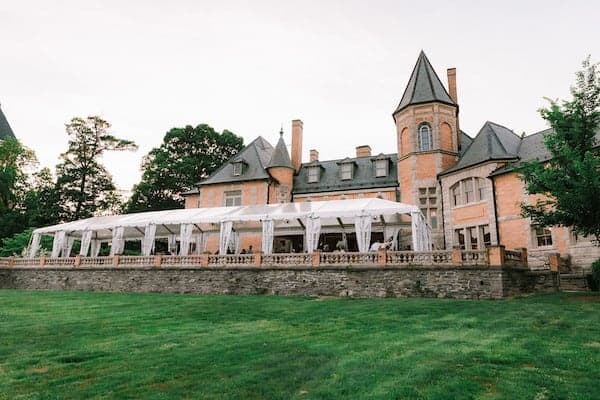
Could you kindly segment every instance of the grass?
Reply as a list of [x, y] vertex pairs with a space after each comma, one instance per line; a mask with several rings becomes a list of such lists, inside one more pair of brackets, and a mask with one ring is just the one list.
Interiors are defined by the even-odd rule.
[[43, 292], [0, 290], [0, 399], [137, 398], [155, 399], [180, 398], [224, 399], [398, 399], [600, 399], [600, 297], [581, 299], [565, 293], [502, 301], [469, 301], [422, 299], [329, 299], [257, 296], [216, 296], [66, 292]]

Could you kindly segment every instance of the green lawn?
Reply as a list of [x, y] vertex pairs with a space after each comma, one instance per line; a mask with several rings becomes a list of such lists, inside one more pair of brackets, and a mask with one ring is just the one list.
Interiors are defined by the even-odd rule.
[[600, 398], [600, 301], [600, 297], [578, 299], [572, 294], [543, 295], [522, 299], [498, 301], [470, 301], [423, 299], [328, 299], [257, 296], [217, 296], [67, 292], [39, 292], [0, 290], [0, 399], [110, 398], [295, 399], [421, 399], [596, 399]]

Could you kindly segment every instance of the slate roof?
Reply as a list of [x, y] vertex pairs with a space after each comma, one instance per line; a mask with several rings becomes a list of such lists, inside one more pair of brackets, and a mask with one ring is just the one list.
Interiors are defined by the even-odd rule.
[[200, 192], [198, 188], [194, 188], [187, 191], [181, 193], [182, 196], [186, 196], [193, 195], [201, 193]]
[[503, 126], [493, 122], [487, 121], [476, 136], [464, 151], [461, 156], [457, 164], [439, 174], [440, 176], [482, 163], [491, 160], [514, 160], [518, 158], [521, 144], [521, 137], [516, 134], [511, 130]]
[[[293, 187], [293, 194], [303, 194], [366, 189], [398, 186], [397, 171], [397, 154], [387, 154], [368, 157], [351, 158], [303, 163], [297, 175], [294, 176]], [[375, 160], [383, 158], [388, 159], [388, 174], [384, 177], [375, 177]], [[355, 165], [352, 179], [346, 180], [340, 180], [341, 163], [354, 163]], [[317, 166], [321, 168], [319, 181], [314, 183], [308, 183], [308, 167]]]
[[421, 104], [436, 101], [452, 105], [456, 105], [449, 95], [432, 66], [424, 52], [421, 51], [414, 68], [401, 100], [398, 106], [394, 112], [394, 114], [400, 111], [410, 105], [417, 104]]
[[[273, 146], [266, 140], [263, 137], [259, 136], [230, 160], [226, 162], [216, 171], [209, 177], [198, 184], [202, 186], [210, 184], [240, 182], [244, 181], [268, 179], [270, 176], [266, 170], [266, 167], [270, 160], [273, 152]], [[233, 175], [233, 161], [243, 161], [244, 165], [240, 176]]]
[[272, 153], [271, 158], [265, 168], [282, 167], [293, 168], [291, 162], [289, 154], [285, 143], [283, 139], [283, 131], [280, 132], [280, 137], [276, 146]]
[[0, 140], [1, 140], [7, 137], [15, 137], [14, 133], [0, 107]]
[[460, 156], [462, 156], [470, 145], [472, 143], [473, 139], [463, 131], [461, 129], [460, 134]]

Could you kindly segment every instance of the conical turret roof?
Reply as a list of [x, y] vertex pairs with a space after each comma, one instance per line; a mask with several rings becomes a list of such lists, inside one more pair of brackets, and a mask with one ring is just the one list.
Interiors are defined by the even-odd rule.
[[283, 131], [280, 131], [280, 137], [275, 148], [272, 153], [271, 159], [265, 168], [282, 167], [293, 168], [291, 162], [287, 147], [284, 141], [283, 136]]
[[394, 114], [400, 111], [410, 105], [417, 104], [421, 104], [435, 101], [452, 105], [457, 105], [450, 97], [446, 89], [440, 80], [424, 52], [421, 51], [401, 100], [398, 106], [394, 112]]
[[7, 137], [15, 137], [14, 133], [0, 107], [0, 140], [2, 140], [6, 138]]

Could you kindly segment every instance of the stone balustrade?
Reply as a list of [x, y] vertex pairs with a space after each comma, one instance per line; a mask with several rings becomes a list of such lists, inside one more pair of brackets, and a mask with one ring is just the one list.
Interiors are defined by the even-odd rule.
[[282, 253], [266, 255], [262, 254], [213, 255], [208, 254], [181, 256], [167, 255], [145, 256], [126, 256], [49, 258], [45, 257], [33, 258], [0, 258], [0, 268], [18, 267], [23, 268], [32, 267], [77, 268], [110, 267], [160, 267], [164, 268], [211, 267], [251, 267], [282, 268], [298, 266], [302, 267], [309, 266], [317, 268], [340, 267], [433, 267], [437, 266], [472, 267], [476, 266], [501, 267], [527, 267], [527, 249], [505, 250], [503, 246], [491, 246], [484, 250], [463, 250], [459, 249], [422, 252], [404, 251], [350, 252], [340, 252], [324, 253], [317, 251], [311, 254], [303, 253]]

